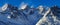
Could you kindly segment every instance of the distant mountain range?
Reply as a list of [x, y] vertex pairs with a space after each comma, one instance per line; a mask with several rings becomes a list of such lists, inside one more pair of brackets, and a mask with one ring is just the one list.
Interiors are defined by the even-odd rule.
[[41, 5], [36, 8], [32, 7], [31, 7], [28, 5], [23, 3], [22, 5], [21, 3], [21, 6], [19, 8], [15, 6], [13, 6], [9, 4], [6, 3], [4, 6], [0, 7], [0, 25], [60, 25], [60, 8], [57, 6], [49, 7], [45, 7]]

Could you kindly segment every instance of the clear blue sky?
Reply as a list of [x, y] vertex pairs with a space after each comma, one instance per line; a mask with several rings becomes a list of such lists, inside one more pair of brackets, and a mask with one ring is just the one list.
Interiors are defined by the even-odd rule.
[[33, 7], [36, 7], [40, 5], [47, 6], [52, 7], [50, 6], [56, 5], [60, 6], [60, 0], [0, 0], [0, 6], [5, 5], [3, 4], [7, 3], [11, 4], [15, 6], [19, 6], [21, 3], [22, 2], [28, 3], [30, 6], [33, 5], [35, 6]]

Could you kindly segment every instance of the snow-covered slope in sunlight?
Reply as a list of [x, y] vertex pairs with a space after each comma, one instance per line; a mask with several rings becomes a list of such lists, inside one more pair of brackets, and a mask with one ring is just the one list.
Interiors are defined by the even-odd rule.
[[20, 4], [19, 10], [22, 9], [24, 10], [27, 6], [27, 4], [23, 2]]
[[[60, 12], [60, 10], [59, 11], [57, 9], [59, 9], [57, 6], [54, 6], [55, 7], [49, 8], [49, 10], [48, 11], [47, 10], [43, 17], [39, 20], [36, 25], [60, 25], [60, 20], [57, 19], [60, 19], [60, 18], [58, 18], [58, 15], [59, 15], [58, 12]], [[53, 13], [53, 12], [56, 12], [56, 13]], [[56, 14], [56, 15], [55, 14]], [[60, 16], [59, 17], [60, 17]]]
[[5, 4], [1, 7], [0, 8], [0, 12], [2, 12], [6, 10], [8, 6], [7, 2], [6, 4]]

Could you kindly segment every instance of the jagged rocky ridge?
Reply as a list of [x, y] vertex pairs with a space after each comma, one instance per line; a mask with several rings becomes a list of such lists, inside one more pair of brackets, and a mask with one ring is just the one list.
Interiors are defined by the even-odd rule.
[[[32, 6], [32, 8], [26, 4], [24, 4], [21, 6], [20, 7], [20, 8], [13, 6], [9, 4], [5, 4], [1, 9], [0, 7], [0, 25], [60, 25], [60, 19], [59, 15], [60, 11], [59, 12], [59, 7], [55, 6], [51, 7], [52, 8], [42, 6], [36, 7], [38, 8], [33, 8]], [[47, 8], [47, 9], [46, 10], [46, 8]]]

